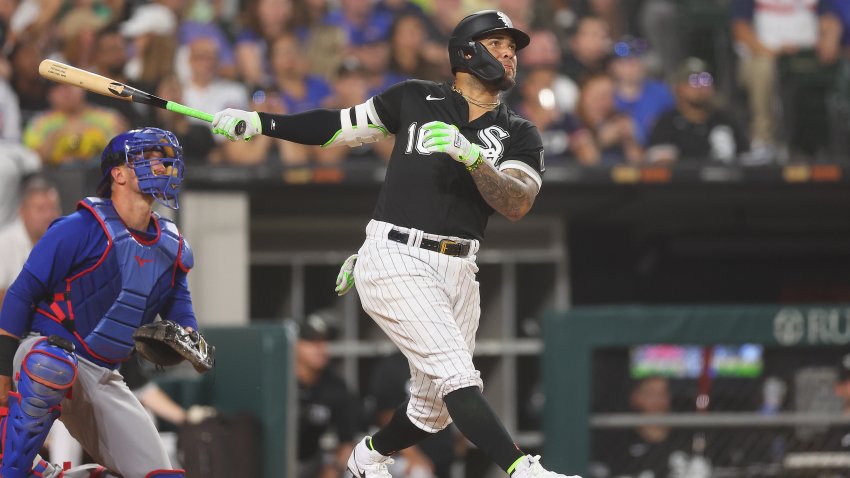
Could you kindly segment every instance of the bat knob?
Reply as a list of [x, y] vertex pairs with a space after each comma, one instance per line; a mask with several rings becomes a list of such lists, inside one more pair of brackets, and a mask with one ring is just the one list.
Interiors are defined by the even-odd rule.
[[241, 135], [245, 132], [246, 128], [246, 124], [244, 120], [240, 120], [235, 127], [235, 134], [237, 135]]

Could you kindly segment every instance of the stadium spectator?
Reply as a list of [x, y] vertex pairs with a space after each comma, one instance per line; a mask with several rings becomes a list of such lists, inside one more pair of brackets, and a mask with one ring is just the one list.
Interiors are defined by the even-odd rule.
[[362, 61], [367, 61], [364, 57], [370, 55], [371, 49], [365, 49], [360, 47], [386, 42], [393, 19], [391, 12], [376, 9], [374, 4], [369, 0], [341, 0], [339, 9], [329, 11], [324, 20], [326, 24], [338, 26], [346, 33], [347, 43], [350, 47], [346, 54], [355, 56]]
[[[221, 154], [215, 154], [216, 143], [208, 127], [198, 123], [189, 121], [189, 117], [159, 108], [149, 108], [147, 118], [144, 123], [173, 132], [181, 138], [181, 143], [187, 151], [192, 152], [183, 159], [188, 162], [206, 161], [214, 162], [223, 160]], [[175, 73], [171, 73], [160, 80], [154, 90], [154, 94], [162, 98], [166, 98], [179, 103], [183, 102], [182, 86]]]
[[574, 2], [576, 12], [579, 17], [590, 16], [594, 16], [603, 19], [610, 29], [610, 33], [613, 38], [619, 38], [628, 35], [634, 35], [638, 27], [635, 24], [638, 17], [638, 11], [641, 5], [641, 0], [579, 0]]
[[597, 151], [588, 129], [581, 127], [577, 119], [569, 113], [562, 112], [557, 105], [556, 83], [558, 74], [553, 68], [530, 67], [520, 85], [521, 101], [514, 106], [517, 113], [534, 123], [539, 130], [542, 138], [547, 164], [564, 164], [569, 160], [575, 160], [582, 164], [593, 164], [597, 159]]
[[561, 71], [580, 84], [588, 77], [605, 72], [611, 53], [612, 41], [607, 23], [599, 17], [587, 16], [578, 21], [575, 32], [571, 36], [569, 40], [569, 52], [563, 59]]
[[11, 76], [9, 82], [18, 99], [21, 116], [21, 128], [32, 118], [50, 106], [47, 100], [48, 96], [48, 82], [38, 74], [38, 67], [41, 60], [45, 55], [37, 44], [29, 42], [21, 42], [14, 47], [9, 55], [9, 59], [11, 67]]
[[552, 71], [553, 77], [551, 86], [555, 95], [555, 104], [560, 113], [574, 113], [577, 104], [579, 91], [578, 85], [570, 78], [558, 71], [561, 58], [561, 50], [556, 36], [553, 32], [546, 30], [535, 30], [530, 34], [531, 42], [523, 51], [519, 61], [522, 71], [526, 69], [544, 69]]
[[125, 74], [138, 86], [149, 91], [157, 85], [160, 79], [174, 72], [175, 56], [178, 44], [176, 35], [178, 22], [176, 14], [169, 8], [159, 4], [146, 4], [136, 8], [128, 20], [122, 23], [120, 29], [122, 34], [132, 41], [132, 52], [125, 68]]
[[[773, 158], [778, 152], [781, 119], [774, 113], [779, 94], [778, 61], [808, 51], [816, 50], [819, 61], [823, 64], [833, 63], [837, 58], [836, 51], [823, 38], [823, 34], [833, 34], [824, 21], [828, 21], [826, 0], [732, 0], [731, 7], [733, 38], [740, 58], [739, 69], [739, 81], [747, 93], [749, 103], [751, 147], [753, 156]], [[786, 118], [791, 129], [785, 134], [796, 135], [795, 127], [801, 125], [793, 118]], [[783, 96], [783, 106], [787, 110], [798, 98]], [[801, 120], [808, 122], [813, 118], [805, 118]], [[821, 97], [826, 92], [820, 90]], [[801, 146], [792, 143], [791, 147]]]
[[[347, 58], [340, 66], [333, 85], [334, 95], [326, 102], [325, 107], [330, 108], [343, 108], [353, 104], [361, 104], [369, 98], [369, 80], [370, 74], [362, 64], [356, 58]], [[393, 143], [390, 139], [371, 143], [366, 143], [339, 153], [340, 148], [329, 148], [328, 153], [335, 151], [344, 159], [356, 161], [365, 159], [373, 160], [377, 157], [383, 161], [388, 161], [393, 147]], [[285, 141], [277, 143], [290, 143]]]
[[0, 140], [0, 150], [2, 154], [0, 158], [0, 229], [13, 221], [18, 217], [19, 197], [20, 186], [23, 179], [41, 169], [42, 163], [37, 153], [24, 146], [18, 141]]
[[[0, 0], [0, 49], [5, 52], [7, 45], [7, 41], [10, 37], [9, 33], [10, 21], [18, 5], [17, 0]], [[3, 64], [0, 68], [0, 77], [8, 80], [8, 64]], [[0, 55], [0, 63], [5, 63], [5, 55]]]
[[[230, 107], [243, 108], [248, 106], [248, 92], [240, 83], [221, 77], [218, 72], [218, 43], [213, 37], [197, 37], [188, 44], [190, 73], [188, 81], [181, 83], [183, 103], [190, 107], [206, 111], [216, 111], [218, 107], [226, 108]], [[210, 152], [209, 162], [223, 162], [237, 164], [255, 164], [254, 159], [242, 155], [243, 144], [216, 140], [217, 147]], [[202, 126], [207, 124], [199, 119], [189, 118], [190, 124]]]
[[[321, 313], [314, 313], [307, 316], [300, 325], [295, 358], [295, 374], [298, 384], [298, 468], [297, 477], [302, 478], [338, 478], [346, 466], [347, 459], [353, 448], [353, 441], [359, 410], [352, 408], [353, 399], [344, 380], [329, 367], [328, 341], [334, 337], [332, 327]], [[327, 453], [321, 448], [320, 438], [332, 430], [336, 438], [336, 449]]]
[[510, 18], [515, 27], [523, 31], [531, 31], [535, 20], [534, 15], [535, 12], [533, 0], [498, 0], [496, 9], [503, 12]]
[[17, 96], [9, 84], [4, 78], [0, 77], [0, 140], [7, 141], [19, 141], [21, 136], [21, 113]]
[[649, 134], [657, 119], [661, 114], [674, 106], [675, 101], [669, 87], [662, 82], [647, 77], [647, 67], [645, 60], [647, 45], [644, 40], [633, 37], [625, 37], [615, 44], [613, 56], [610, 65], [610, 72], [616, 86], [615, 99], [615, 105], [617, 110], [630, 116], [634, 122], [637, 139], [642, 145], [646, 145]]
[[[452, 425], [417, 444], [401, 451], [394, 457], [395, 462], [389, 470], [394, 478], [450, 478], [452, 465], [459, 459], [458, 447], [464, 451], [466, 441]], [[372, 425], [382, 428], [388, 424], [395, 410], [409, 399], [410, 375], [408, 364], [401, 352], [396, 351], [380, 360], [374, 368], [370, 377], [368, 394], [365, 400], [371, 409]]]
[[329, 10], [328, 0], [298, 0], [293, 5], [293, 27], [298, 39], [306, 46], [305, 55], [311, 59], [310, 66], [310, 73], [330, 79], [334, 76], [342, 58], [347, 39], [345, 32], [339, 27], [325, 24], [324, 19]]
[[23, 140], [25, 145], [37, 151], [45, 164], [54, 166], [79, 161], [88, 161], [98, 156], [112, 137], [126, 128], [126, 122], [121, 116], [113, 111], [91, 105], [86, 100], [86, 92], [81, 88], [65, 84], [50, 83], [47, 97], [51, 107], [32, 119], [25, 128]]
[[[846, 59], [850, 58], [850, 3], [842, 0], [826, 0], [826, 12], [832, 18], [824, 18], [827, 27], [833, 35], [836, 32], [840, 34], [840, 43], [843, 55]], [[829, 34], [823, 40], [828, 43], [825, 47], [829, 54]]]
[[389, 70], [400, 78], [411, 79], [415, 78], [433, 81], [438, 81], [450, 77], [450, 70], [441, 71], [441, 65], [434, 63], [428, 59], [422, 47], [427, 43], [427, 33], [422, 16], [411, 13], [405, 13], [396, 17], [389, 34]]
[[[590, 476], [594, 478], [623, 477], [638, 478], [647, 476], [654, 477], [682, 477], [695, 478], [709, 476], [698, 473], [698, 469], [704, 470], [707, 465], [703, 459], [692, 455], [693, 433], [659, 424], [649, 424], [623, 430], [620, 429], [595, 433], [593, 439], [593, 462]], [[629, 396], [629, 405], [633, 413], [645, 415], [658, 415], [671, 412], [672, 396], [668, 379], [660, 376], [651, 376], [640, 379], [635, 383]]]
[[659, 117], [650, 135], [647, 156], [647, 161], [655, 163], [668, 163], [684, 160], [718, 161], [727, 164], [733, 163], [739, 155], [748, 150], [748, 143], [744, 134], [727, 113], [717, 107], [712, 76], [705, 61], [695, 58], [689, 58], [681, 66], [673, 78], [676, 106]]
[[[637, 164], [643, 161], [643, 149], [637, 138], [634, 122], [629, 116], [618, 112], [615, 107], [614, 82], [612, 78], [604, 73], [587, 78], [582, 85], [578, 104], [577, 113], [582, 125], [590, 132], [592, 150], [577, 155], [577, 159], [584, 165], [598, 165], [609, 166], [622, 163]], [[582, 142], [582, 152], [584, 147]]]
[[54, 21], [53, 37], [57, 41], [59, 48], [57, 60], [86, 69], [90, 68], [95, 60], [93, 53], [97, 32], [108, 23], [112, 15], [108, 10], [101, 10], [100, 5], [90, 2], [70, 2], [68, 11], [58, 14]]
[[175, 66], [179, 79], [184, 80], [190, 75], [188, 65], [189, 45], [194, 39], [202, 37], [212, 39], [216, 42], [218, 54], [217, 69], [218, 75], [224, 78], [236, 79], [238, 71], [236, 65], [234, 49], [226, 33], [215, 23], [185, 19], [179, 22], [178, 35], [179, 46], [176, 55]]
[[427, 25], [430, 41], [421, 47], [423, 53], [431, 62], [440, 65], [440, 71], [450, 71], [449, 59], [444, 47], [447, 43], [455, 26], [466, 14], [462, 0], [434, 0], [429, 11], [429, 21]]
[[[128, 83], [129, 79], [125, 74], [128, 44], [125, 38], [121, 33], [118, 24], [111, 24], [99, 30], [95, 37], [92, 57], [94, 61], [92, 71], [101, 75], [123, 83]], [[87, 92], [87, 101], [96, 106], [112, 109], [121, 114], [128, 124], [137, 125], [142, 123], [143, 113], [139, 105], [131, 102], [121, 101], [91, 92]]]
[[52, 183], [42, 176], [36, 175], [30, 177], [21, 185], [20, 204], [18, 211], [18, 216], [14, 221], [0, 229], [0, 250], [4, 251], [0, 257], [0, 304], [2, 304], [5, 292], [21, 271], [34, 245], [46, 231], [51, 222], [60, 216], [61, 212], [58, 191]]
[[682, 20], [681, 3], [676, 0], [643, 0], [638, 17], [641, 35], [649, 42], [650, 50], [647, 56], [647, 63], [653, 73], [657, 73], [664, 78], [670, 77], [685, 58], [687, 45], [684, 39], [684, 33], [680, 23]]
[[293, 19], [292, 0], [251, 0], [242, 11], [243, 18], [242, 22], [243, 28], [238, 34], [235, 41], [236, 58], [238, 74], [249, 89], [259, 89], [269, 84], [269, 68], [267, 62], [269, 46], [273, 40], [290, 29]]
[[[293, 33], [284, 33], [271, 44], [270, 59], [274, 81], [272, 88], [267, 91], [268, 111], [294, 113], [321, 107], [333, 97], [332, 86], [320, 77], [308, 74], [309, 68], [309, 59], [302, 54], [301, 45]], [[315, 164], [331, 165], [341, 162], [345, 156], [335, 149], [324, 149], [319, 146], [311, 146], [292, 143], [272, 142], [264, 140], [264, 150], [277, 147], [282, 162], [289, 166]]]
[[269, 56], [273, 81], [272, 88], [280, 97], [288, 113], [296, 113], [320, 107], [332, 94], [331, 86], [323, 78], [309, 74], [309, 58], [302, 54], [303, 46], [293, 33], [284, 33], [276, 38], [271, 45]]

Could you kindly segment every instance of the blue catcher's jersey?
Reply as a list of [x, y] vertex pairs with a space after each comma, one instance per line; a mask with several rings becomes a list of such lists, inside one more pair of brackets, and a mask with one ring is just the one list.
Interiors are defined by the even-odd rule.
[[132, 234], [120, 218], [108, 199], [87, 198], [79, 203], [78, 210], [87, 210], [96, 218], [107, 238], [107, 246], [97, 262], [85, 269], [76, 271], [55, 287], [52, 296], [45, 297], [36, 307], [32, 329], [45, 335], [56, 334], [70, 338], [75, 343], [77, 353], [98, 364], [112, 368], [128, 358], [134, 346], [132, 334], [139, 326], [152, 322], [170, 296], [179, 270], [187, 273], [193, 264], [191, 251], [174, 224], [154, 214], [152, 221], [156, 236], [149, 240]]

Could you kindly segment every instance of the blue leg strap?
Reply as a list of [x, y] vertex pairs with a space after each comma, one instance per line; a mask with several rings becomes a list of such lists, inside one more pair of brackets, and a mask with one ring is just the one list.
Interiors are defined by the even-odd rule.
[[17, 391], [9, 394], [8, 416], [6, 420], [2, 462], [0, 466], [0, 475], [4, 478], [26, 478], [30, 475], [35, 457], [40, 450], [53, 423], [60, 414], [60, 403], [76, 379], [77, 367], [77, 358], [72, 352], [51, 343], [45, 338], [38, 341], [24, 358], [19, 375]]

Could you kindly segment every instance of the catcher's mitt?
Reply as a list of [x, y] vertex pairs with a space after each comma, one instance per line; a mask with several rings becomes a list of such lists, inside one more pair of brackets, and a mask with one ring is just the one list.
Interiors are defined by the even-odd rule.
[[210, 370], [214, 365], [214, 357], [215, 347], [208, 344], [202, 335], [196, 331], [188, 332], [182, 326], [172, 321], [162, 320], [139, 327], [133, 334], [136, 350], [146, 359], [156, 364], [164, 366], [176, 365], [185, 359], [189, 361], [197, 371], [202, 373]]

